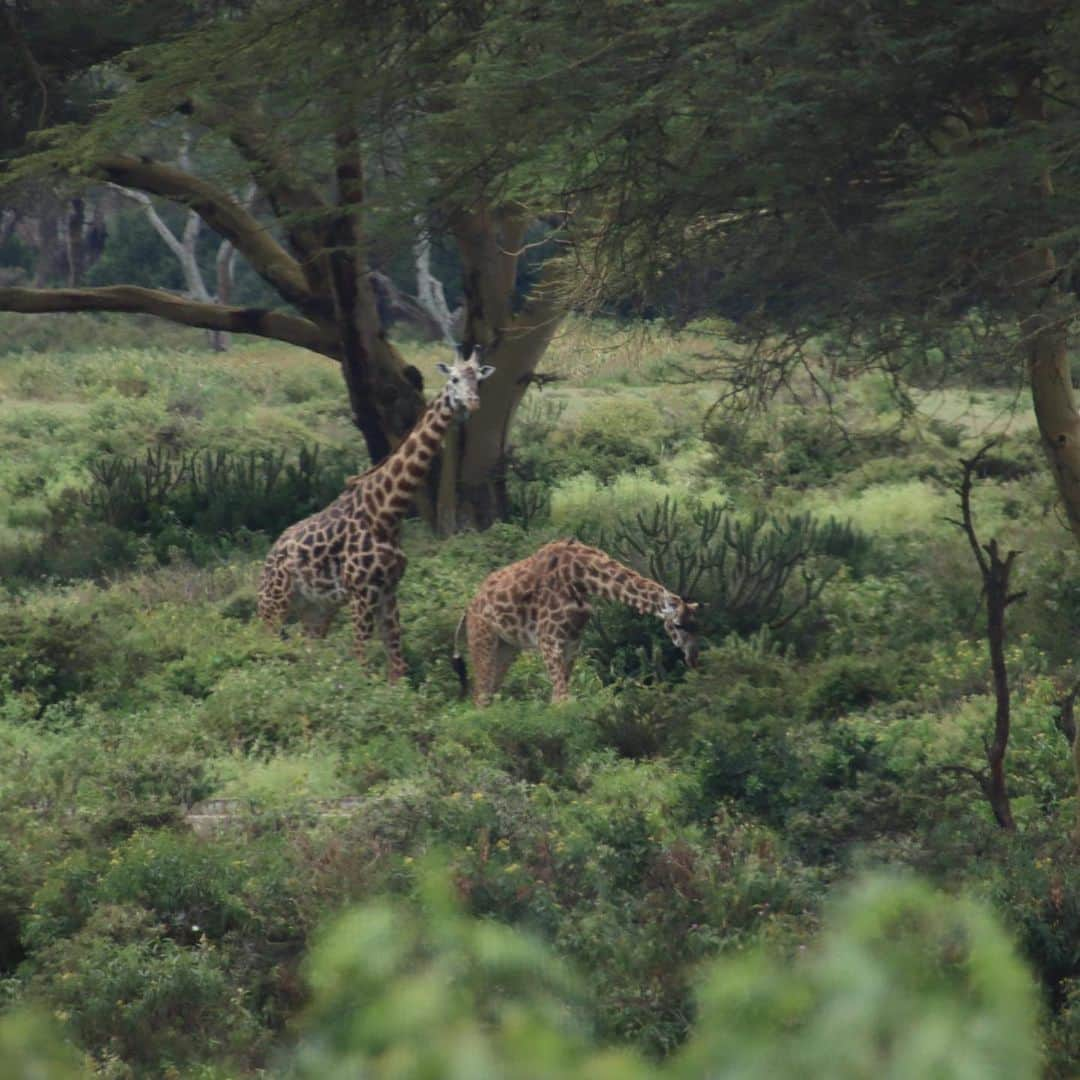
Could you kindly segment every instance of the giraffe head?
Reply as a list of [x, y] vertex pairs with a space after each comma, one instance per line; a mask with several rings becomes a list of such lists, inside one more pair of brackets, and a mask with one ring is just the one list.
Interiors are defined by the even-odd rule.
[[453, 410], [458, 418], [462, 419], [479, 408], [480, 402], [478, 386], [479, 382], [493, 374], [495, 368], [490, 365], [480, 365], [479, 360], [479, 349], [475, 349], [468, 358], [458, 359], [451, 365], [440, 362], [436, 364], [437, 370], [446, 375], [448, 380], [442, 392], [447, 403]]
[[687, 665], [692, 668], [697, 665], [699, 650], [697, 633], [696, 614], [699, 605], [683, 599], [672, 592], [666, 598], [660, 612], [665, 630], [672, 641], [682, 652]]

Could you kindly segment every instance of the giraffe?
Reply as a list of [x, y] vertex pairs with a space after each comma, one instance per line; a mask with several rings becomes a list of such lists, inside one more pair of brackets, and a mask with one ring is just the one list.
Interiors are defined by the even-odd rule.
[[461, 680], [463, 696], [467, 689], [466, 669], [457, 644], [463, 623], [466, 629], [470, 657], [475, 673], [473, 700], [478, 707], [488, 705], [520, 650], [538, 648], [552, 682], [552, 702], [567, 699], [569, 678], [581, 636], [591, 613], [589, 596], [618, 600], [642, 613], [652, 613], [663, 620], [665, 630], [691, 667], [697, 664], [698, 644], [694, 619], [697, 606], [613, 559], [601, 550], [567, 538], [544, 545], [531, 556], [494, 572], [485, 579], [459, 622], [455, 634], [454, 666]]
[[365, 645], [377, 623], [388, 652], [390, 683], [396, 682], [406, 671], [401, 649], [396, 589], [408, 562], [400, 547], [400, 524], [413, 494], [422, 482], [451, 420], [464, 417], [479, 407], [478, 383], [493, 373], [493, 366], [479, 364], [476, 350], [469, 358], [435, 366], [448, 377], [446, 384], [396, 450], [376, 466], [347, 480], [345, 491], [326, 508], [292, 525], [278, 538], [266, 558], [259, 587], [258, 615], [272, 629], [281, 629], [291, 606], [302, 607], [306, 631], [313, 637], [324, 638], [340, 605], [350, 603], [357, 659], [363, 662]]

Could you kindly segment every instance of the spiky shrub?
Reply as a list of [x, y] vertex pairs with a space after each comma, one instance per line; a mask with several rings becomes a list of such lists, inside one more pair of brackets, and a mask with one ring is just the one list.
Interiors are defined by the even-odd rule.
[[[844, 562], [857, 563], [866, 555], [870, 541], [850, 525], [832, 519], [822, 522], [811, 515], [771, 515], [759, 510], [742, 519], [726, 504], [691, 505], [687, 510], [668, 497], [648, 510], [621, 517], [613, 528], [598, 530], [593, 540], [602, 548], [678, 593], [703, 603], [700, 626], [707, 637], [716, 638], [730, 632], [751, 633], [763, 627], [779, 630], [816, 601]], [[662, 635], [651, 626], [613, 609], [596, 621], [592, 644], [611, 667], [624, 673], [660, 672], [671, 665]]]
[[329, 501], [341, 491], [346, 476], [357, 468], [357, 462], [337, 454], [326, 454], [317, 446], [300, 448], [294, 457], [285, 453], [253, 452], [238, 454], [226, 450], [198, 453], [150, 448], [140, 457], [104, 457], [90, 465], [91, 482], [81, 498], [90, 516], [113, 526], [153, 534], [168, 516], [208, 536], [241, 528], [276, 530]]

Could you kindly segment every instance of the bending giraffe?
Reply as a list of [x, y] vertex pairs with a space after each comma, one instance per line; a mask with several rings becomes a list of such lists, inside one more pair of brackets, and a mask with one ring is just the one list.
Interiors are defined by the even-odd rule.
[[697, 664], [698, 646], [694, 617], [698, 605], [685, 600], [658, 583], [633, 571], [598, 549], [570, 539], [547, 544], [530, 557], [494, 572], [484, 580], [459, 623], [455, 635], [454, 665], [462, 682], [463, 696], [467, 689], [467, 674], [457, 643], [461, 629], [465, 625], [474, 677], [473, 700], [478, 707], [488, 705], [518, 653], [525, 649], [539, 649], [552, 683], [552, 702], [564, 700], [581, 635], [591, 614], [590, 597], [610, 598], [662, 619], [666, 631], [691, 668]]
[[396, 682], [405, 672], [395, 591], [408, 563], [400, 547], [400, 525], [414, 493], [423, 480], [452, 420], [475, 411], [479, 406], [478, 384], [495, 370], [489, 365], [479, 366], [476, 351], [466, 360], [436, 366], [449, 377], [444, 387], [397, 449], [378, 465], [347, 481], [346, 490], [323, 510], [292, 525], [278, 538], [266, 558], [258, 592], [258, 614], [270, 628], [280, 630], [293, 604], [307, 608], [303, 620], [310, 636], [324, 637], [340, 605], [350, 603], [357, 658], [363, 662], [365, 645], [377, 624], [388, 650], [389, 682]]

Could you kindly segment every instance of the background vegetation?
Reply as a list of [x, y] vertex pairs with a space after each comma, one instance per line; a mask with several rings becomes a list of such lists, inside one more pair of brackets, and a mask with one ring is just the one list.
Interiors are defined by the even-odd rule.
[[[610, 0], [425, 0], [0, 0], [0, 1062], [17, 1075], [130, 1077], [517, 1076], [1075, 1076], [1080, 1070], [1080, 745], [1076, 741], [1080, 416], [1073, 390], [1080, 245], [1080, 19], [1068, 1]], [[267, 635], [252, 619], [258, 564], [277, 532], [340, 491], [344, 476], [384, 457], [420, 414], [451, 341], [495, 364], [477, 412], [450, 432], [403, 540], [411, 565], [401, 589], [408, 677], [395, 687], [353, 661], [344, 624], [323, 641]], [[655, 624], [607, 606], [592, 620], [570, 702], [553, 709], [537, 657], [523, 657], [490, 710], [462, 704], [448, 661], [459, 614], [482, 576], [559, 535], [595, 542], [702, 603], [703, 664], [688, 674]], [[1012, 734], [1001, 764], [1007, 684]]]
[[[0, 604], [0, 991], [10, 1015], [0, 1032], [6, 1058], [110, 1076], [271, 1075], [690, 1075], [868, 1075], [1072, 1075], [1079, 1037], [1080, 885], [1074, 844], [1075, 784], [1061, 708], [1075, 678], [1072, 641], [1080, 610], [1076, 563], [1031, 426], [999, 386], [913, 392], [903, 419], [886, 381], [871, 374], [830, 386], [834, 408], [798, 409], [783, 396], [761, 417], [724, 421], [709, 411], [719, 385], [674, 386], [671, 372], [693, 362], [694, 337], [575, 320], [553, 341], [550, 370], [564, 380], [529, 392], [515, 431], [510, 522], [438, 542], [418, 520], [405, 529], [410, 568], [401, 587], [408, 680], [393, 688], [351, 659], [346, 619], [323, 642], [269, 636], [251, 617], [260, 558], [282, 524], [324, 500], [361, 461], [335, 374], [284, 347], [236, 348], [222, 358], [175, 339], [166, 348], [123, 342], [36, 352], [27, 338], [0, 358], [2, 600]], [[690, 575], [708, 613], [701, 669], [685, 673], [651, 622], [605, 607], [591, 626], [569, 704], [552, 708], [541, 664], [523, 657], [494, 706], [482, 712], [458, 701], [449, 660], [454, 624], [484, 574], [565, 534], [599, 537], [630, 561], [665, 551], [654, 573]], [[1007, 645], [1015, 714], [1008, 769], [1017, 833], [999, 830], [975, 780], [993, 715], [976, 568], [954, 516], [957, 460], [990, 431], [1002, 436], [975, 483], [974, 508], [980, 531], [1020, 550]], [[795, 567], [774, 592], [748, 589], [740, 543], [767, 584], [784, 558]], [[427, 371], [441, 350], [415, 345], [409, 359]]]

